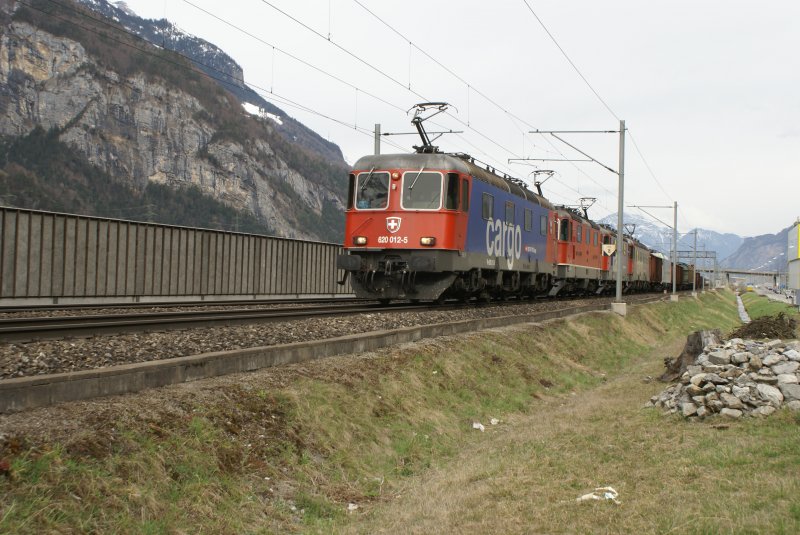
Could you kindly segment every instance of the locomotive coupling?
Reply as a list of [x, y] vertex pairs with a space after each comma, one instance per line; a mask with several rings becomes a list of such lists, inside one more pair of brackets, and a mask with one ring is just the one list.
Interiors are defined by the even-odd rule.
[[362, 261], [361, 256], [357, 255], [338, 255], [337, 258], [336, 265], [338, 269], [342, 269], [346, 271], [358, 271], [361, 269]]

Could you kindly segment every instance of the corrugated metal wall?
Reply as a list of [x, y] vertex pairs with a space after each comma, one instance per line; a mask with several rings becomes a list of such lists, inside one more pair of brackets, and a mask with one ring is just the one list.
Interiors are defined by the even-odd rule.
[[335, 258], [343, 249], [338, 245], [236, 233], [169, 226], [0, 207], [0, 301], [27, 299], [56, 299], [60, 302], [98, 298], [165, 298], [231, 296], [258, 297], [312, 295], [328, 296], [351, 294], [351, 287], [335, 284], [345, 273], [335, 268]]

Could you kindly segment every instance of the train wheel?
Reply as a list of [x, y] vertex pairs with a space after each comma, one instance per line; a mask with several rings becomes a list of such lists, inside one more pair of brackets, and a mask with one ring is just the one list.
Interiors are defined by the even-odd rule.
[[382, 298], [377, 300], [382, 306], [387, 306], [391, 301], [391, 299], [385, 298]]

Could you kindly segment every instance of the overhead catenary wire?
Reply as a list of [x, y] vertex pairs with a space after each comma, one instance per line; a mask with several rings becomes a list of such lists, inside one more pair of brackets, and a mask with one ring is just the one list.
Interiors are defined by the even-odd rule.
[[[358, 93], [361, 92], [395, 109], [406, 113], [406, 109], [388, 101], [351, 83], [336, 75], [303, 59], [298, 56], [287, 51], [279, 48], [242, 28], [195, 4], [187, 0], [181, 0], [185, 3], [203, 12], [226, 25], [266, 45], [307, 66], [353, 89]], [[268, 5], [319, 36], [323, 37], [320, 33], [315, 30], [298, 19], [277, 8], [268, 2], [264, 2]], [[345, 49], [330, 39], [329, 37], [325, 39], [344, 51]], [[405, 150], [405, 148], [392, 142], [387, 143], [401, 150]], [[482, 156], [489, 158], [486, 153], [478, 149]], [[390, 76], [386, 75], [389, 79], [398, 83], [400, 83]], [[465, 140], [469, 144], [474, 148], [478, 148], [475, 145]], [[364, 64], [372, 66], [368, 62], [361, 60]], [[383, 73], [380, 69], [373, 67], [374, 70]], [[352, 57], [358, 57], [353, 54], [348, 52]], [[419, 97], [424, 98], [420, 94], [416, 93]], [[500, 168], [494, 161], [496, 168]], [[508, 169], [509, 173], [514, 174]]]
[[639, 156], [644, 164], [650, 175], [664, 194], [669, 198], [672, 198], [663, 186], [656, 176], [648, 162], [644, 156], [638, 145], [634, 136], [629, 127], [628, 130], [628, 135], [631, 140], [636, 151]]
[[[349, 87], [391, 107], [396, 110], [406, 112], [406, 109], [390, 102], [385, 99], [363, 89], [298, 56], [278, 47], [271, 43], [205, 9], [188, 0], [180, 0], [185, 3], [230, 27], [276, 50], [308, 67], [337, 81]], [[401, 87], [410, 90], [410, 82], [408, 89], [398, 80], [336, 43], [328, 36], [324, 36], [297, 18], [276, 7], [272, 3], [261, 0], [265, 4], [322, 38], [344, 51], [349, 55], [363, 63]], [[401, 146], [389, 143], [400, 150], [405, 150]], [[420, 98], [426, 98], [416, 92], [411, 91]], [[475, 132], [480, 134], [477, 130], [470, 128]], [[489, 157], [485, 153], [481, 152], [484, 156]], [[496, 168], [501, 168], [495, 163]], [[509, 173], [514, 174], [509, 168]], [[484, 136], [491, 141], [488, 137]]]
[[[274, 88], [270, 90], [263, 88], [253, 84], [247, 84], [252, 88], [257, 89], [266, 94], [269, 94], [268, 100], [274, 100], [284, 105], [289, 106], [302, 111], [316, 115], [346, 127], [355, 129], [366, 136], [372, 136], [372, 131], [359, 127], [355, 123], [351, 124], [346, 121], [341, 120], [307, 106], [299, 103], [279, 94], [275, 93]], [[220, 73], [223, 77], [219, 77], [213, 76], [208, 73], [197, 71], [198, 73], [230, 86], [238, 86], [238, 84], [231, 83], [228, 77], [229, 75], [210, 66], [197, 61], [193, 60], [178, 52], [172, 51], [175, 54], [188, 60], [192, 63]], [[137, 35], [113, 24], [114, 28], [127, 34], [143, 41], [157, 48], [159, 48], [157, 44], [153, 44]], [[156, 55], [154, 56], [174, 64], [183, 68], [192, 68], [179, 62], [171, 61], [161, 56]], [[109, 24], [105, 21], [88, 16], [85, 12], [80, 12], [81, 16], [86, 17], [103, 24]], [[375, 97], [386, 104], [391, 106], [396, 109], [401, 109], [401, 108], [375, 95], [370, 95]], [[120, 43], [137, 49], [144, 53], [148, 53], [147, 51], [126, 42], [116, 40]], [[334, 76], [324, 70], [314, 68], [323, 73], [339, 79], [340, 82], [349, 83], [339, 78]], [[581, 192], [564, 184], [561, 184], [579, 195], [583, 195]], [[358, 93], [358, 91], [366, 93], [364, 90], [350, 84]], [[403, 148], [398, 145], [389, 142], [387, 143], [402, 150]], [[513, 154], [513, 152], [499, 144], [497, 145], [504, 149], [504, 150]], [[63, 7], [69, 7], [58, 3], [59, 2], [52, 2]], [[93, 31], [91, 28], [81, 27], [88, 31]], [[474, 147], [476, 146], [465, 139], [466, 142]], [[302, 61], [295, 56], [293, 59], [300, 61]], [[475, 128], [469, 128], [472, 130], [479, 133]], [[250, 35], [254, 38], [258, 39], [258, 37], [251, 34]], [[514, 173], [509, 170], [509, 174], [514, 174]], [[502, 168], [502, 166], [494, 166], [498, 168]], [[273, 46], [268, 43], [264, 42], [269, 46]], [[36, 8], [30, 5], [34, 10]], [[285, 51], [281, 51], [282, 53], [286, 53]], [[307, 62], [305, 63], [312, 66]], [[488, 136], [483, 136], [488, 138]]]
[[[406, 41], [434, 63], [467, 87], [467, 109], [468, 117], [465, 125], [470, 129], [469, 112], [470, 105], [469, 96], [470, 89], [483, 98], [505, 114], [511, 121], [514, 126], [523, 133], [523, 139], [527, 132], [518, 126], [517, 121], [519, 121], [530, 129], [537, 129], [534, 125], [512, 112], [482, 91], [478, 89], [452, 69], [426, 51], [426, 50], [418, 46], [407, 36], [367, 7], [359, 0], [352, 1], [385, 26], [391, 31], [403, 40]], [[573, 167], [595, 184], [603, 189], [610, 195], [615, 195], [609, 190], [595, 180], [584, 171], [573, 164]], [[545, 141], [559, 154], [563, 157], [564, 155], [549, 139], [545, 138]], [[536, 147], [535, 143], [532, 144]]]
[[[329, 40], [331, 44], [352, 58], [356, 60], [400, 87], [406, 89], [416, 96], [426, 101], [430, 99], [413, 89], [408, 87], [399, 80], [386, 72], [333, 40]], [[268, 0], [258, 0], [290, 19], [308, 31], [321, 38], [327, 40], [322, 34], [296, 17], [290, 14], [278, 7]], [[468, 126], [466, 122], [447, 112], [447, 115], [457, 122], [468, 128], [479, 136], [511, 155], [516, 153], [504, 146], [489, 136], [472, 126]]]
[[[336, 43], [328, 36], [323, 35], [296, 17], [279, 8], [272, 3], [265, 0], [260, 1], [319, 37], [324, 39], [349, 55], [393, 82], [397, 85], [403, 87], [402, 83], [381, 69], [364, 60], [359, 56]], [[282, 53], [354, 89], [357, 93], [362, 92], [396, 109], [403, 109], [393, 104], [378, 96], [367, 92], [360, 88], [335, 75], [300, 58], [296, 55], [280, 49]], [[225, 24], [276, 50], [277, 47], [246, 30], [187, 0], [181, 0], [185, 3], [201, 11]], [[511, 150], [504, 147], [486, 135], [450, 114], [454, 119], [507, 152], [514, 154]], [[477, 150], [482, 156], [492, 159], [489, 155], [462, 136], [457, 137]], [[513, 171], [501, 164], [493, 163], [496, 169], [504, 169], [509, 174], [514, 175]], [[423, 95], [410, 89], [410, 72], [409, 75], [409, 90], [420, 98], [426, 99]], [[409, 40], [409, 45], [422, 51], [426, 56], [432, 57]], [[582, 196], [582, 193], [557, 181], [577, 194]], [[448, 69], [439, 61], [435, 62], [452, 73], [452, 70]], [[528, 123], [519, 117], [513, 116], [518, 120]], [[510, 113], [496, 103], [505, 113]], [[601, 185], [586, 175], [591, 180], [599, 186]], [[483, 93], [479, 92], [484, 98], [488, 98]], [[396, 144], [391, 145], [403, 149]], [[608, 209], [601, 203], [604, 208]]]
[[599, 94], [562, 47], [541, 19], [532, 8], [527, 0], [522, 0], [525, 5], [536, 20], [564, 57], [591, 91], [601, 103], [617, 121], [621, 120], [613, 110]]
[[[593, 86], [560, 44], [531, 6], [528, 0], [522, 0], [526, 7], [574, 70], [602, 105], [616, 120], [621, 120], [617, 114]], [[675, 198], [669, 194], [658, 179], [638, 145], [633, 135], [628, 127], [629, 136], [637, 153], [641, 159], [653, 180], [669, 200]]]
[[634, 205], [633, 206], [629, 206], [637, 209], [641, 211], [647, 215], [654, 220], [659, 222], [666, 227], [671, 229], [672, 225], [665, 222], [659, 218], [644, 209], [643, 207]]
[[[468, 91], [471, 90], [482, 97], [502, 111], [510, 117], [516, 119], [521, 122], [532, 128], [527, 122], [506, 109], [493, 99], [472, 85], [466, 80], [433, 56], [424, 49], [416, 45], [412, 40], [371, 10], [358, 0], [352, 1], [402, 39], [408, 42], [409, 46], [417, 50], [434, 63], [467, 87]], [[519, 127], [514, 123], [517, 128]]]
[[[408, 37], [364, 5], [358, 0], [352, 0], [359, 6], [403, 40], [406, 41], [433, 62], [467, 87], [468, 117], [466, 122], [460, 121], [466, 127], [476, 131], [470, 127], [469, 114], [470, 103], [469, 98], [470, 89], [492, 104], [508, 116], [514, 126], [523, 133], [523, 140], [526, 133], [524, 129], [520, 128], [516, 121], [521, 122], [529, 128], [536, 129], [536, 127], [524, 119], [513, 113], [480, 90], [476, 88], [452, 69], [448, 67], [425, 50], [415, 44]], [[573, 167], [581, 174], [585, 176], [592, 182], [610, 195], [614, 195], [613, 193], [581, 169], [573, 164]], [[579, 197], [584, 194], [567, 185], [562, 181], [556, 179], [556, 182], [576, 193]], [[547, 143], [554, 148], [556, 152], [562, 156], [565, 155], [548, 139], [546, 139]], [[611, 211], [602, 203], [597, 203], [609, 212]], [[512, 150], [504, 149], [511, 154], [515, 154]], [[515, 174], [511, 171], [509, 174]]]
[[394, 109], [405, 113], [406, 109], [388, 101], [379, 96], [364, 89], [290, 52], [273, 44], [241, 27], [203, 8], [188, 0], [180, 0], [184, 3], [202, 12], [229, 27], [236, 30], [284, 55], [336, 81], [360, 92]]
[[[356, 94], [362, 93], [394, 109], [405, 113], [406, 109], [359, 87], [336, 75], [303, 59], [298, 56], [278, 47], [237, 25], [187, 0], [181, 0], [181, 1], [232, 28], [279, 52], [311, 68], [316, 71], [329, 77], [355, 90]], [[265, 2], [269, 6], [287, 16], [321, 37], [321, 34], [292, 16], [274, 7], [271, 3]], [[386, 142], [394, 147], [404, 151], [403, 147], [391, 142]], [[326, 40], [330, 41], [339, 48], [344, 50], [342, 46], [337, 45], [331, 40], [329, 35]], [[481, 156], [489, 156], [481, 151]], [[472, 147], [477, 149], [474, 144], [469, 143]], [[356, 107], [358, 101], [356, 96]]]
[[[473, 91], [495, 106], [510, 118], [515, 127], [519, 129], [518, 121], [533, 128], [529, 123], [511, 112], [487, 95], [475, 87], [449, 67], [434, 57], [424, 49], [416, 45], [407, 36], [367, 7], [359, 0], [352, 1], [380, 22], [399, 37], [409, 43], [409, 48], [413, 47], [437, 65], [466, 86], [469, 112], [469, 92]], [[578, 75], [595, 96], [614, 118], [619, 120], [618, 116], [584, 75], [533, 9], [527, 0], [523, 0], [524, 4]], [[630, 134], [631, 140], [637, 153], [647, 169], [651, 177], [663, 193], [669, 198], [671, 197], [656, 176], [632, 134]], [[576, 169], [609, 194], [614, 195], [611, 191], [595, 181], [592, 177], [582, 171], [579, 167], [572, 164]], [[280, 9], [275, 9], [313, 31], [314, 30]], [[458, 121], [471, 129], [469, 117], [466, 122]], [[409, 57], [409, 90], [411, 86], [410, 61]], [[502, 147], [508, 152], [512, 154], [514, 152]], [[263, 1], [274, 8], [273, 4]], [[579, 194], [577, 190], [569, 188]], [[561, 150], [555, 149], [561, 154]]]

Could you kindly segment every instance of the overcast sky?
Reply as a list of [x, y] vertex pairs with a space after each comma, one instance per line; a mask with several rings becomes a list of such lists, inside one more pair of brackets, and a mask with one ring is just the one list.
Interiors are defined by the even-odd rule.
[[[543, 186], [545, 195], [558, 204], [577, 204], [580, 197], [597, 197], [589, 215], [598, 219], [617, 211], [617, 175], [592, 162], [508, 162], [520, 158], [584, 158], [550, 136], [527, 133], [531, 130], [615, 130], [626, 120], [625, 211], [642, 212], [627, 205], [670, 206], [677, 200], [679, 233], [698, 227], [747, 236], [777, 232], [793, 223], [800, 213], [800, 4], [797, 0], [746, 1], [732, 0], [544, 0], [424, 0], [127, 0], [127, 4], [141, 17], [169, 19], [182, 29], [218, 45], [244, 67], [245, 81], [263, 96], [340, 147], [349, 163], [373, 151], [372, 126], [380, 122], [384, 132], [411, 132], [407, 110], [420, 101], [445, 101], [453, 104], [452, 116], [440, 115], [427, 125], [431, 130], [464, 130], [463, 134], [447, 134], [437, 142], [444, 151], [467, 152], [506, 173], [527, 179], [536, 168], [557, 171]], [[563, 134], [565, 139], [612, 169], [618, 169], [618, 134]], [[383, 152], [408, 152], [419, 140], [411, 135], [382, 138], [401, 147], [383, 146]], [[663, 222], [672, 225], [672, 209], [646, 209]], [[285, 104], [284, 97], [318, 113], [311, 113]], [[311, 69], [289, 54], [327, 72]]]

